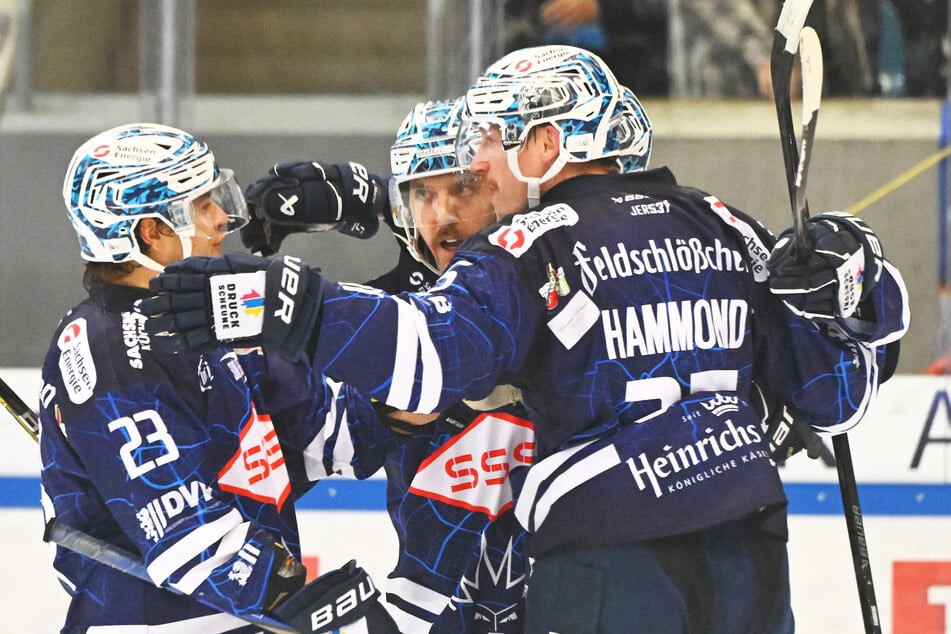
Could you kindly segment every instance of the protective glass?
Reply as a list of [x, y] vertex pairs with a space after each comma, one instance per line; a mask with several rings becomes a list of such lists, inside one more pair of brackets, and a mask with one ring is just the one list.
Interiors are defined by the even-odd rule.
[[494, 221], [495, 215], [488, 189], [481, 175], [466, 171], [433, 176], [421, 177], [402, 182], [396, 187], [399, 203], [399, 216], [400, 226], [423, 228], [489, 217]]
[[194, 200], [206, 194], [210, 194], [213, 202], [223, 210], [228, 218], [228, 222], [224, 229], [224, 233], [230, 233], [239, 229], [249, 222], [249, 213], [244, 194], [234, 177], [233, 170], [222, 168], [214, 182], [206, 189], [201, 189], [195, 192], [188, 200], [174, 202], [168, 205], [167, 212], [168, 218], [179, 232], [190, 229], [194, 226], [195, 215]]
[[[475, 120], [465, 119], [460, 126], [456, 141], [456, 150], [457, 160], [460, 166], [465, 169], [470, 168], [477, 152], [486, 138], [501, 142], [502, 138], [501, 128], [502, 120], [476, 122]], [[507, 149], [514, 146], [503, 146]]]

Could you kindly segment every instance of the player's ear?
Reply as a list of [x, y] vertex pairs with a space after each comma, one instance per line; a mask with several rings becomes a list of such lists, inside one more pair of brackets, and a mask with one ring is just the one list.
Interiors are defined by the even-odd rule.
[[156, 219], [148, 217], [141, 219], [138, 223], [136, 228], [141, 246], [145, 247], [146, 250], [154, 245], [161, 239], [163, 235]]
[[558, 157], [560, 153], [561, 141], [561, 134], [559, 128], [551, 124], [543, 125], [543, 127], [539, 134], [542, 145], [545, 159], [549, 161], [554, 162]]

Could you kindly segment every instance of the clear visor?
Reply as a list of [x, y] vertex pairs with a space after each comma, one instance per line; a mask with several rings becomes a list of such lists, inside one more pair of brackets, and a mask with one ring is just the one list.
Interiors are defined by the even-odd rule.
[[466, 171], [420, 177], [399, 183], [393, 180], [390, 185], [391, 199], [399, 202], [393, 209], [396, 225], [405, 228], [423, 228], [479, 220], [483, 220], [486, 225], [496, 220], [495, 213], [489, 188], [481, 175]]
[[221, 229], [226, 234], [238, 230], [249, 222], [249, 213], [244, 194], [234, 177], [234, 173], [231, 169], [221, 168], [218, 177], [207, 189], [201, 189], [194, 193], [188, 200], [175, 202], [169, 205], [167, 211], [169, 218], [179, 233], [186, 232], [193, 228], [196, 214], [194, 200], [209, 193], [212, 201], [224, 211], [228, 218], [228, 223]]
[[[465, 120], [460, 127], [456, 141], [456, 147], [457, 161], [462, 168], [467, 169], [471, 166], [479, 149], [486, 140], [493, 142], [502, 143], [503, 139], [501, 120], [480, 121], [470, 120]], [[506, 150], [520, 145], [519, 141], [514, 141], [504, 146]]]

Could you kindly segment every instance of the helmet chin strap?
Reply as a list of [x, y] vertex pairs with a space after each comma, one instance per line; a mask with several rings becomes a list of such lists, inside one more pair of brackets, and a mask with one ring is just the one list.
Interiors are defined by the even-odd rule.
[[522, 174], [518, 161], [518, 149], [507, 150], [507, 162], [509, 167], [513, 174], [518, 180], [527, 184], [527, 207], [530, 208], [537, 206], [540, 201], [540, 190], [541, 184], [549, 180], [558, 174], [568, 161], [569, 153], [563, 149], [560, 149], [559, 156], [542, 176], [538, 177], [529, 177]]
[[164, 266], [160, 264], [151, 258], [139, 252], [135, 252], [130, 256], [132, 260], [144, 267], [162, 274], [164, 270]]
[[[165, 267], [153, 259], [138, 251], [131, 254], [131, 259], [144, 267], [162, 274]], [[190, 258], [192, 251], [192, 244], [191, 239], [194, 234], [194, 226], [184, 232], [176, 232], [181, 244], [182, 250], [182, 259]], [[205, 239], [211, 239], [209, 236]]]

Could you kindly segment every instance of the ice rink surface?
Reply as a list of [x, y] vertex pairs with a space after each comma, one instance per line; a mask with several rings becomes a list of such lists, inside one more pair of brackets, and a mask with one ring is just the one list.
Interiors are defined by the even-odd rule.
[[[946, 634], [951, 623], [951, 545], [947, 536], [951, 534], [951, 414], [948, 397], [949, 378], [899, 375], [884, 386], [875, 409], [850, 436], [857, 480], [860, 484], [868, 544], [883, 631], [898, 634]], [[799, 456], [782, 469], [790, 499], [790, 562], [793, 603], [798, 632], [805, 634], [845, 634], [864, 631], [834, 467]], [[4, 614], [2, 632], [42, 634], [57, 632], [67, 605], [67, 595], [59, 586], [49, 563], [49, 547], [43, 543], [38, 481], [39, 459], [35, 444], [4, 411], [0, 415], [0, 439], [6, 456], [0, 468], [0, 554], [7, 570], [0, 580], [0, 610]], [[397, 541], [383, 508], [382, 481], [358, 483], [329, 480], [320, 484], [306, 496], [301, 522], [305, 560], [312, 573], [329, 570], [355, 557], [382, 588], [395, 558]], [[0, 375], [26, 398], [38, 390], [37, 371], [2, 369]]]

